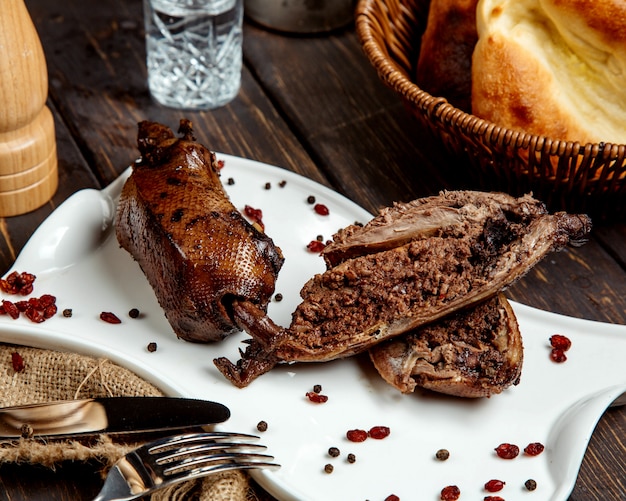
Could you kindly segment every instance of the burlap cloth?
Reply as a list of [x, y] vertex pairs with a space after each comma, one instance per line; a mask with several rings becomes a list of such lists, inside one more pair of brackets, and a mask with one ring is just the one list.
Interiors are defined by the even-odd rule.
[[[69, 399], [114, 396], [161, 396], [162, 392], [130, 371], [107, 360], [93, 358], [76, 354], [0, 344], [0, 406], [7, 406]], [[40, 464], [51, 468], [63, 461], [78, 461], [97, 460], [103, 464], [103, 477], [112, 463], [141, 443], [119, 443], [102, 434], [92, 443], [87, 444], [77, 441], [45, 441], [35, 438], [23, 438], [16, 442], [0, 442], [0, 463], [17, 463], [21, 462]], [[259, 501], [272, 499], [252, 484], [247, 475], [238, 470], [210, 476], [180, 484], [153, 494], [151, 501], [222, 501]], [[16, 373], [12, 361], [12, 352], [18, 352], [25, 364], [24, 370]]]

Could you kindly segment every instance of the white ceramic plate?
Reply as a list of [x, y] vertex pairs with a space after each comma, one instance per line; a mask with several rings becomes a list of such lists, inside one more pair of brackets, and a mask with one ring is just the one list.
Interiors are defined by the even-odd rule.
[[[421, 392], [406, 396], [386, 385], [363, 356], [324, 364], [299, 364], [279, 367], [242, 389], [235, 388], [213, 367], [212, 358], [225, 355], [236, 361], [242, 333], [215, 345], [190, 344], [176, 339], [142, 273], [128, 254], [119, 248], [112, 229], [116, 199], [128, 172], [103, 191], [87, 190], [76, 193], [44, 222], [22, 251], [12, 270], [36, 273], [35, 295], [56, 294], [59, 311], [71, 307], [74, 316], [66, 319], [60, 314], [42, 324], [0, 317], [0, 339], [5, 342], [67, 350], [106, 357], [136, 372], [169, 394], [218, 400], [230, 408], [233, 416], [221, 428], [235, 431], [257, 433], [256, 424], [263, 419], [269, 424], [261, 439], [282, 466], [278, 472], [262, 472], [254, 476], [266, 489], [281, 500], [382, 500], [392, 493], [404, 500], [437, 500], [444, 485], [459, 485], [463, 499], [481, 499], [488, 494], [482, 486], [490, 479], [504, 480], [507, 486], [498, 494], [507, 500], [565, 500], [573, 488], [586, 447], [598, 419], [613, 400], [626, 391], [626, 327], [572, 319], [514, 304], [525, 343], [525, 364], [520, 385], [490, 399], [465, 400]], [[299, 299], [298, 292], [307, 279], [325, 268], [320, 257], [306, 250], [306, 244], [320, 234], [327, 240], [341, 226], [370, 219], [370, 214], [331, 190], [283, 169], [221, 154], [225, 162], [222, 177], [234, 204], [240, 209], [246, 204], [262, 209], [267, 232], [283, 250], [286, 260], [276, 287], [285, 300], [271, 303], [268, 313], [280, 324], [287, 325]], [[505, 460], [495, 457], [494, 448], [505, 441], [523, 447], [534, 441], [547, 446], [542, 455]], [[390, 427], [390, 437], [351, 444], [345, 437], [347, 429], [367, 429], [378, 424]], [[573, 340], [566, 364], [549, 361], [549, 337], [558, 332]], [[329, 398], [325, 404], [312, 404], [304, 395], [318, 383]], [[330, 208], [330, 216], [319, 216], [307, 202], [309, 194]], [[112, 311], [124, 320], [116, 326], [99, 320], [101, 311]], [[439, 448], [449, 449], [451, 458], [443, 463], [433, 458]], [[528, 493], [523, 484], [529, 477], [537, 481], [537, 490]], [[140, 318], [130, 319], [126, 313], [133, 307], [143, 312]], [[340, 448], [340, 456], [332, 459], [326, 451], [333, 446]], [[157, 352], [146, 350], [150, 342], [157, 342]], [[331, 474], [324, 473], [326, 463], [335, 466]], [[346, 460], [348, 453], [356, 454], [355, 464]], [[226, 180], [232, 177], [236, 183], [227, 186]]]

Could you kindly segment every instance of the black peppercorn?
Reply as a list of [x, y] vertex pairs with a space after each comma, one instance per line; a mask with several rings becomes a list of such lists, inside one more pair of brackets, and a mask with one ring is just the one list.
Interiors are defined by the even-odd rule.
[[536, 481], [532, 479], [528, 479], [525, 483], [525, 486], [528, 491], [533, 491], [536, 489], [537, 485]]
[[446, 449], [439, 449], [436, 453], [436, 455], [435, 455], [438, 460], [444, 461], [448, 459], [450, 455], [449, 451]]

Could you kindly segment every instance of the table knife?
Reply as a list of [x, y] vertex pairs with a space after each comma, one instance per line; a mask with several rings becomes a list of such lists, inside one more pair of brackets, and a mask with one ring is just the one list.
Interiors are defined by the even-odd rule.
[[196, 399], [165, 397], [109, 397], [74, 400], [67, 400], [0, 408], [0, 438], [14, 438], [36, 436], [53, 437], [86, 435], [102, 433], [113, 434], [142, 433], [189, 428], [224, 422], [230, 417], [230, 409], [219, 403]]

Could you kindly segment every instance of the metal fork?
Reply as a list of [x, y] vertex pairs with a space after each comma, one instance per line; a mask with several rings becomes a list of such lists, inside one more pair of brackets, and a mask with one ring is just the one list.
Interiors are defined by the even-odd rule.
[[109, 472], [100, 493], [92, 501], [124, 501], [133, 500], [173, 484], [219, 472], [236, 469], [253, 469], [262, 468], [276, 469], [281, 466], [271, 462], [274, 457], [258, 453], [267, 447], [249, 441], [259, 440], [257, 436], [237, 433], [209, 432], [185, 434], [156, 440], [132, 451], [116, 462]]

